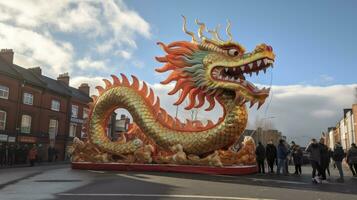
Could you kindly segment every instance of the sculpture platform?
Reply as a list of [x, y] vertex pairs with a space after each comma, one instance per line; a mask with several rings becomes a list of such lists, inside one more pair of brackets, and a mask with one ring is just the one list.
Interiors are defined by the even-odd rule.
[[257, 172], [257, 165], [241, 166], [235, 166], [215, 167], [205, 166], [183, 165], [157, 164], [138, 164], [110, 163], [101, 163], [79, 162], [72, 162], [72, 169], [91, 170], [119, 171], [127, 171], [164, 172], [190, 173], [204, 174], [219, 175], [242, 175], [253, 174]]

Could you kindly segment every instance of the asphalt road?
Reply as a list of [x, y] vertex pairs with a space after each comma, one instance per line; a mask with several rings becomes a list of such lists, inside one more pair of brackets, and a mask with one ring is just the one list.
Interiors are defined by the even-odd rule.
[[69, 165], [57, 165], [55, 166], [42, 166], [22, 168], [4, 169], [0, 169], [0, 200], [27, 200], [51, 199], [58, 200], [91, 200], [95, 199], [106, 200], [132, 200], [136, 199], [149, 200], [158, 199], [162, 200], [211, 199], [250, 200], [265, 199], [286, 199], [290, 200], [299, 199], [320, 199], [347, 200], [357, 199], [357, 179], [351, 178], [349, 172], [346, 172], [347, 177], [345, 183], [336, 183], [337, 170], [333, 170], [329, 182], [317, 185], [311, 183], [310, 176], [310, 167], [303, 167], [304, 174], [300, 177], [293, 176], [259, 175], [237, 176], [219, 176], [192, 174], [141, 172], [113, 172], [78, 170], [72, 170]]

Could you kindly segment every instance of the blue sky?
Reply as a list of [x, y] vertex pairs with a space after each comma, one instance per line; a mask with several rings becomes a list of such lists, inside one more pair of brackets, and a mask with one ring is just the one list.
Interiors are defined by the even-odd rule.
[[[280, 1], [227, 1], [154, 0], [150, 1], [134, 0], [79, 1], [67, 0], [28, 0], [0, 1], [0, 48], [12, 48], [15, 53], [15, 63], [25, 67], [41, 66], [45, 75], [56, 78], [59, 73], [69, 72], [72, 86], [77, 87], [83, 82], [89, 83], [94, 94], [94, 86], [102, 83], [102, 78], [110, 78], [110, 74], [134, 74], [140, 79], [150, 83], [161, 100], [163, 106], [172, 115], [176, 109], [172, 105], [176, 97], [166, 95], [170, 88], [158, 84], [166, 75], [159, 75], [153, 71], [159, 64], [153, 57], [163, 55], [163, 51], [155, 43], [159, 41], [166, 43], [179, 40], [191, 40], [188, 36], [182, 32], [182, 15], [187, 16], [189, 29], [196, 32], [197, 26], [193, 23], [196, 18], [205, 23], [210, 29], [221, 23], [221, 35], [225, 34], [224, 29], [228, 18], [232, 23], [233, 39], [243, 45], [250, 52], [257, 44], [264, 43], [272, 46], [276, 55], [275, 68], [265, 75], [251, 78], [255, 83], [268, 84], [272, 81], [271, 105], [266, 103], [258, 112], [255, 108], [250, 109], [249, 127], [254, 128], [262, 119], [267, 118], [271, 128], [276, 128], [295, 140], [305, 142], [311, 136], [317, 137], [330, 126], [334, 126], [342, 117], [342, 108], [350, 108], [352, 104], [357, 102], [353, 95], [353, 89], [357, 87], [356, 80], [357, 68], [355, 63], [357, 59], [357, 1], [352, 0]], [[200, 111], [199, 119], [218, 119], [220, 112], [216, 110], [209, 114]], [[182, 111], [181, 119], [189, 115]]]
[[193, 20], [197, 17], [211, 28], [218, 24], [225, 25], [227, 19], [231, 20], [233, 25], [232, 30], [235, 40], [244, 45], [248, 50], [252, 50], [256, 45], [263, 42], [272, 45], [277, 56], [274, 72], [274, 84], [283, 85], [294, 84], [326, 85], [355, 83], [357, 71], [356, 61], [357, 55], [357, 11], [357, 1], [225, 1], [190, 1], [186, 0], [180, 1], [145, 1], [135, 0], [126, 2], [129, 7], [136, 10], [141, 16], [149, 22], [152, 28], [152, 40], [138, 40], [138, 49], [135, 54], [145, 62], [145, 70], [157, 65], [152, 58], [162, 52], [154, 44], [155, 40], [167, 42], [189, 38], [181, 32], [182, 14], [188, 17], [191, 29], [196, 30]]

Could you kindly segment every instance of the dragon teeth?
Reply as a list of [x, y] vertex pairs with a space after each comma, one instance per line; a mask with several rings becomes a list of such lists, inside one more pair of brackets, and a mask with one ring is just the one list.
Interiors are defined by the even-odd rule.
[[259, 67], [262, 62], [263, 61], [259, 60], [256, 62], [258, 67]]
[[249, 63], [248, 65], [251, 70], [253, 67], [253, 63]]
[[244, 71], [245, 67], [246, 66], [242, 66], [240, 67], [241, 71]]
[[228, 72], [228, 68], [223, 69], [226, 71], [224, 72]]
[[267, 65], [269, 63], [269, 59], [265, 58], [264, 60], [263, 58], [264, 65]]

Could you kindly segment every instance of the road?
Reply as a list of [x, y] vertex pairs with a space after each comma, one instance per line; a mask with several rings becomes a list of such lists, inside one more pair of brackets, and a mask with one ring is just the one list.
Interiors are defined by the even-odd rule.
[[72, 170], [69, 165], [62, 165], [29, 167], [23, 168], [0, 169], [0, 200], [20, 200], [24, 199], [35, 200], [45, 199], [64, 200], [91, 200], [95, 199], [106, 200], [132, 200], [136, 199], [148, 200], [161, 199], [159, 200], [218, 199], [245, 200], [270, 199], [287, 199], [291, 200], [298, 199], [320, 199], [347, 200], [357, 199], [357, 179], [351, 178], [348, 171], [345, 183], [339, 183], [335, 182], [337, 171], [332, 169], [332, 176], [328, 183], [316, 185], [311, 183], [310, 176], [310, 167], [303, 167], [303, 176], [299, 177], [293, 176], [260, 175], [236, 176], [218, 176], [193, 174], [141, 172], [114, 172], [79, 170]]

